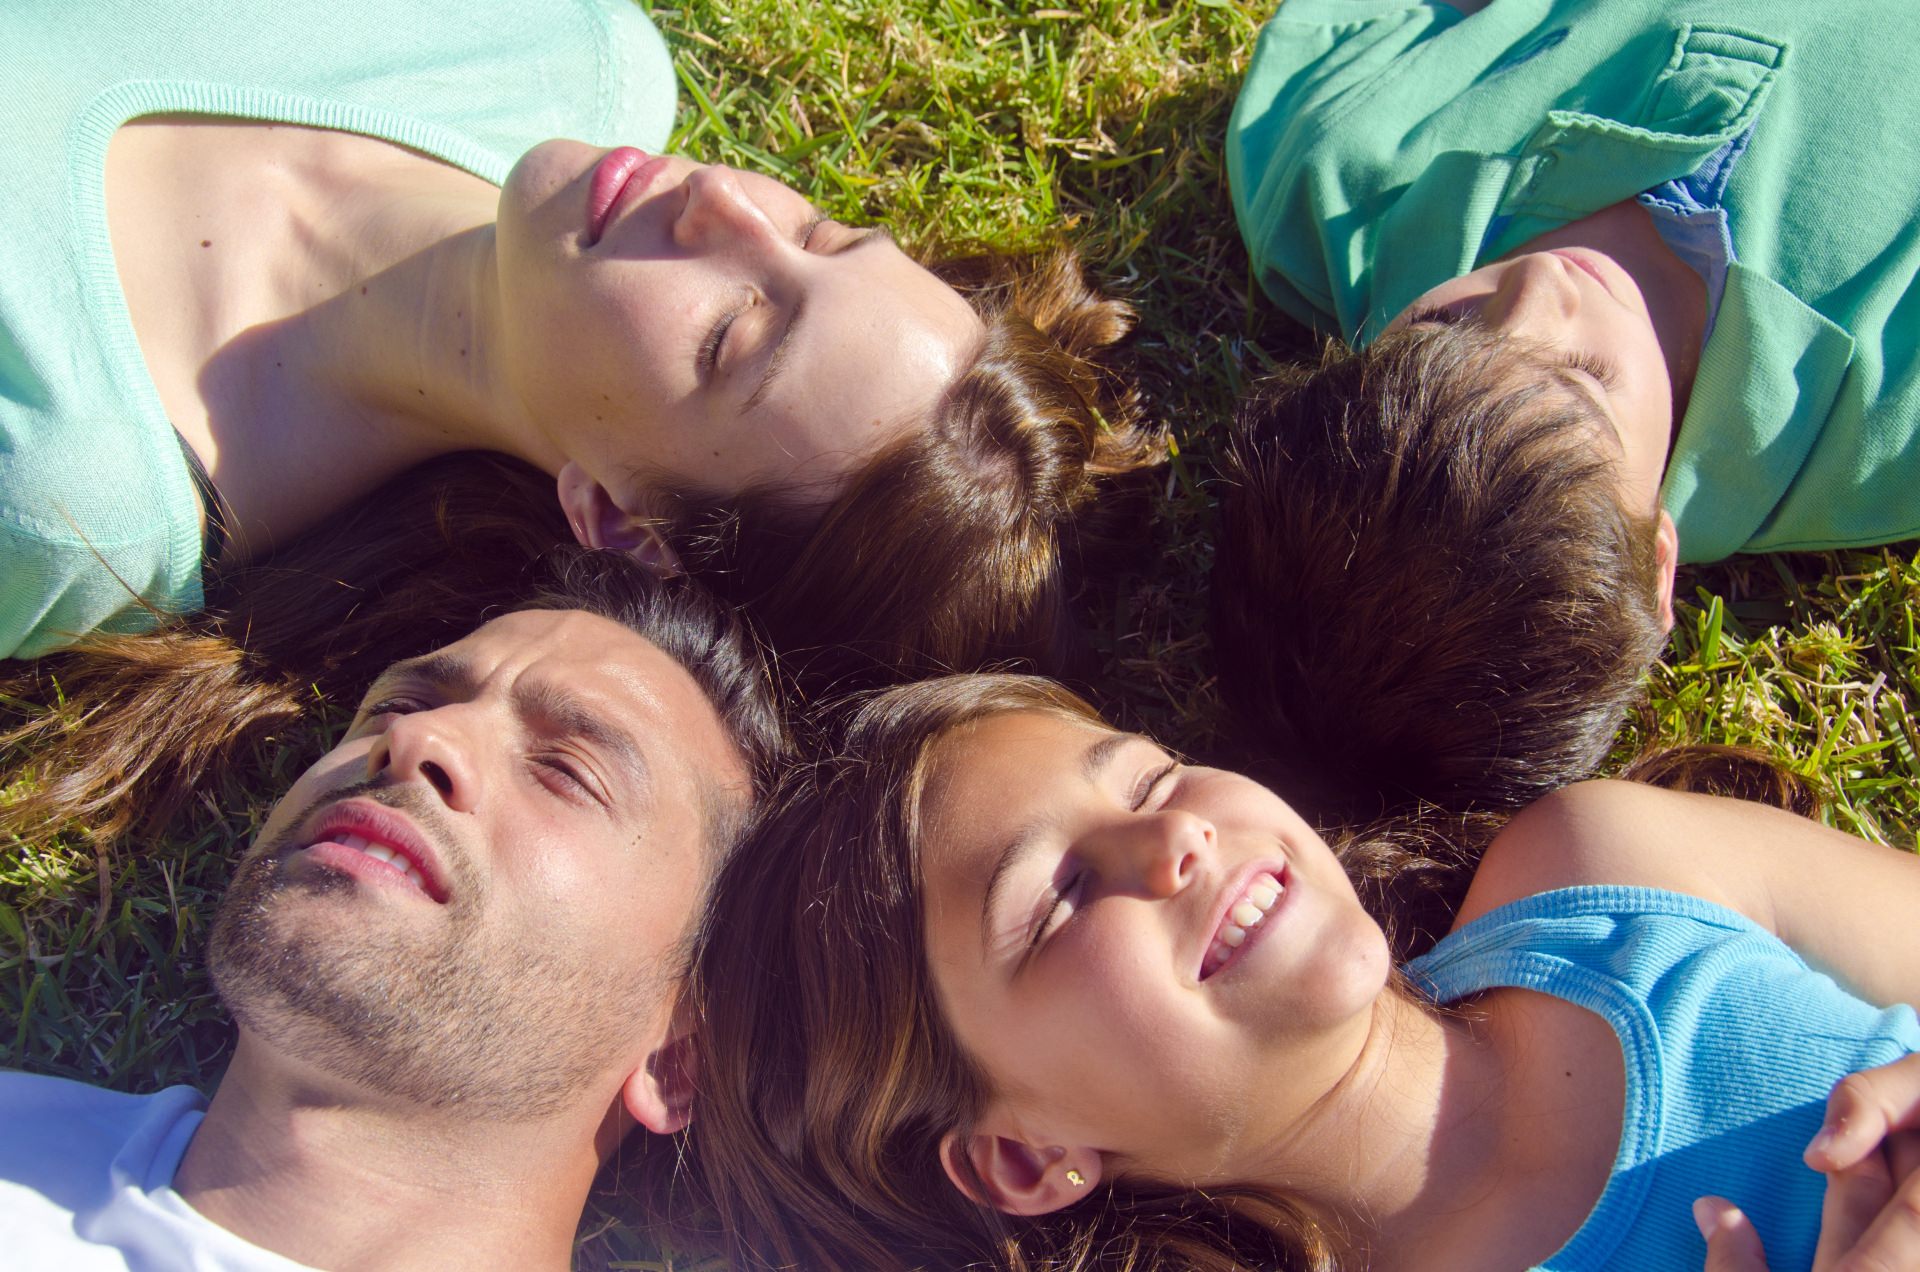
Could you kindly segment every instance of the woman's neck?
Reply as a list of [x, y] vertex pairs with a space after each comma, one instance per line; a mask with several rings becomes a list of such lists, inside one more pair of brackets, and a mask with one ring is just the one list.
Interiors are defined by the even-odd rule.
[[1303, 1197], [1331, 1220], [1335, 1241], [1355, 1263], [1388, 1272], [1401, 1268], [1528, 1265], [1549, 1255], [1572, 1235], [1603, 1191], [1619, 1139], [1625, 1080], [1618, 1045], [1593, 1045], [1613, 1034], [1602, 1018], [1544, 995], [1501, 990], [1483, 997], [1472, 1016], [1442, 1016], [1402, 992], [1384, 994], [1368, 1039], [1347, 1078], [1276, 1146], [1275, 1167], [1260, 1177], [1282, 1194]]
[[383, 141], [321, 130], [211, 121], [157, 120], [123, 128], [109, 150], [107, 192], [116, 258], [141, 347], [170, 419], [207, 468], [227, 508], [232, 533], [229, 560], [261, 555], [413, 464], [459, 449], [498, 450], [554, 470], [561, 461], [496, 384], [490, 372], [495, 188], [472, 175]]

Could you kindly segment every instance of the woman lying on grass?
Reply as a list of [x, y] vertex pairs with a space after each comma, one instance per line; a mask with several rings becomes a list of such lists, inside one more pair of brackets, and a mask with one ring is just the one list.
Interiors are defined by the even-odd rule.
[[1214, 589], [1220, 662], [1248, 728], [1316, 806], [1369, 810], [1418, 800], [1511, 807], [1593, 772], [1671, 622], [1674, 565], [1752, 552], [1878, 544], [1920, 534], [1920, 318], [1908, 300], [1920, 262], [1920, 139], [1908, 125], [1919, 99], [1902, 40], [1911, 6], [1880, 0], [1845, 11], [1788, 3], [1459, 0], [1287, 0], [1261, 35], [1229, 129], [1228, 163], [1237, 217], [1264, 290], [1295, 318], [1339, 340], [1318, 366], [1289, 369], [1244, 402]]
[[1424, 863], [1365, 831], [1332, 849], [1277, 796], [1239, 775], [1186, 765], [1146, 738], [1112, 731], [1080, 700], [1045, 680], [974, 675], [919, 683], [874, 697], [756, 854], [718, 888], [704, 961], [703, 1090], [697, 1150], [741, 1266], [1206, 1269], [1699, 1267], [1706, 1254], [1693, 1206], [1714, 1196], [1700, 1211], [1726, 1242], [1762, 1240], [1775, 1269], [1821, 1267], [1836, 1248], [1920, 1239], [1895, 1208], [1878, 1231], [1867, 1228], [1913, 1165], [1914, 1138], [1891, 1122], [1920, 1111], [1920, 1061], [1872, 1074], [1858, 1092], [1907, 1105], [1882, 1122], [1843, 1100], [1844, 1136], [1810, 1150], [1834, 1082], [1920, 1049], [1913, 1008], [1920, 968], [1920, 861], [1769, 808], [1618, 782], [1572, 787], [1515, 816], [1483, 856], [1445, 939], [1396, 971], [1373, 899], [1419, 891]]
[[1090, 498], [1095, 476], [1147, 463], [1153, 447], [1091, 356], [1126, 330], [1130, 311], [1089, 291], [1073, 259], [970, 264], [967, 296], [907, 256], [884, 232], [835, 222], [775, 178], [656, 153], [672, 127], [674, 73], [658, 33], [632, 0], [309, 0], [272, 5], [12, 4], [0, 17], [0, 47], [24, 69], [0, 211], [7, 253], [0, 300], [0, 657], [37, 655], [102, 626], [122, 632], [201, 605], [205, 572], [260, 560], [422, 461], [460, 451], [496, 451], [544, 472], [574, 538], [710, 577], [789, 646], [847, 646], [866, 667], [959, 662], [1050, 635], [1057, 528]]

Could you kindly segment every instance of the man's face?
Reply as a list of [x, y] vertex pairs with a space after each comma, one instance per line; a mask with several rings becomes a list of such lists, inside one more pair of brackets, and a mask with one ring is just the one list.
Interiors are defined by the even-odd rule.
[[376, 683], [343, 740], [293, 784], [241, 864], [214, 926], [210, 962], [220, 994], [241, 1024], [283, 1055], [405, 1105], [472, 1109], [503, 1117], [544, 1115], [590, 1088], [608, 1093], [659, 1044], [675, 1004], [680, 950], [710, 869], [706, 809], [745, 798], [750, 778], [718, 718], [686, 671], [650, 643], [613, 622], [579, 612], [529, 611], [503, 616], [434, 655], [392, 666]]

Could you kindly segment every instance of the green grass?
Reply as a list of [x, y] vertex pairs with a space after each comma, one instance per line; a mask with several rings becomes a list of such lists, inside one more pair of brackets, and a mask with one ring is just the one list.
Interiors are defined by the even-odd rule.
[[[675, 48], [683, 85], [679, 146], [690, 155], [778, 172], [844, 219], [888, 222], [904, 242], [926, 250], [1033, 247], [1067, 236], [1141, 312], [1130, 355], [1155, 412], [1172, 427], [1178, 447], [1137, 559], [1084, 603], [1104, 665], [1098, 694], [1117, 718], [1202, 755], [1218, 742], [1220, 714], [1205, 655], [1204, 602], [1214, 449], [1232, 402], [1248, 378], [1307, 343], [1254, 293], [1227, 205], [1221, 136], [1245, 58], [1270, 5], [1227, 0], [1121, 0], [1055, 9], [978, 0], [883, 3], [707, 0], [651, 10]], [[1786, 761], [1825, 793], [1834, 825], [1912, 850], [1920, 828], [1920, 677], [1914, 621], [1920, 562], [1911, 544], [1893, 550], [1753, 559], [1682, 573], [1679, 621], [1667, 662], [1650, 676], [1647, 706], [1621, 737], [1619, 761], [1652, 742], [1723, 741], [1754, 745]], [[286, 748], [239, 773], [170, 835], [101, 863], [83, 839], [0, 848], [0, 1063], [132, 1089], [216, 1081], [228, 1041], [199, 958], [206, 923], [230, 865], [271, 802], [323, 741], [323, 728], [289, 734]], [[617, 1196], [589, 1213], [583, 1264], [690, 1271], [699, 1257], [664, 1253], [625, 1219]]]

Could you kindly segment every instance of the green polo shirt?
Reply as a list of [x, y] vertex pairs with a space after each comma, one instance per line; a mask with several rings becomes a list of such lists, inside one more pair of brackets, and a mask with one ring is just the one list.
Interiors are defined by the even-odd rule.
[[1735, 257], [1666, 473], [1662, 500], [1679, 527], [1682, 558], [1698, 562], [1743, 552], [1874, 544], [1920, 535], [1920, 297], [1907, 301], [1920, 261], [1920, 112], [1912, 0], [1869, 0], [1837, 7], [1794, 0], [1495, 0], [1473, 16], [1425, 0], [1287, 0], [1261, 35], [1228, 130], [1228, 170], [1236, 214], [1263, 289], [1299, 321], [1362, 344], [1424, 290], [1519, 248], [1540, 234], [1694, 171], [1733, 142], [1742, 147], [1721, 194]]

